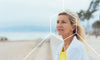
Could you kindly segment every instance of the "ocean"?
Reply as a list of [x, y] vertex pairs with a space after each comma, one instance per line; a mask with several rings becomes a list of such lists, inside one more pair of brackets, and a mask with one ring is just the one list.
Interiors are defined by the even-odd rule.
[[50, 33], [48, 32], [0, 32], [0, 37], [6, 37], [9, 41], [22, 40], [35, 40], [43, 38], [45, 38], [46, 35]]

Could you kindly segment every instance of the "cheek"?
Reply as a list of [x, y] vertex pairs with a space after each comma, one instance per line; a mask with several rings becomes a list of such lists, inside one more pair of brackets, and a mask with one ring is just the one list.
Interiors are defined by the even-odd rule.
[[65, 30], [69, 28], [69, 25], [68, 24], [64, 24], [63, 27]]
[[71, 31], [72, 27], [69, 25], [65, 25], [64, 27], [64, 31], [69, 31], [67, 32]]
[[59, 26], [57, 24], [56, 27], [56, 31], [59, 31], [57, 30]]

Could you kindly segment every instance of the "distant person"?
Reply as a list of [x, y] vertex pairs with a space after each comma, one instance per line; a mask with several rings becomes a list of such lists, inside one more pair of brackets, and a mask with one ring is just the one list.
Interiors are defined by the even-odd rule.
[[89, 60], [87, 53], [86, 48], [84, 44], [84, 41], [81, 39], [84, 39], [84, 34], [85, 34], [80, 23], [80, 21], [78, 15], [76, 13], [69, 10], [63, 10], [65, 11], [61, 11], [58, 15], [57, 23], [56, 27], [58, 34], [62, 36], [64, 42], [58, 46], [58, 48], [56, 54], [56, 60]]

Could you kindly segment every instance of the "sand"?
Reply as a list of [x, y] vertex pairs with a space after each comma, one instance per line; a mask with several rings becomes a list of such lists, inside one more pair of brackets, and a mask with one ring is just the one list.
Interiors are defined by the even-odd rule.
[[26, 54], [30, 51], [31, 51], [31, 49], [35, 47], [36, 44], [35, 41], [2, 41], [4, 42], [0, 42], [0, 60], [22, 60]]
[[[25, 41], [0, 41], [0, 60], [23, 60], [24, 57], [38, 44], [41, 40], [30, 40], [32, 41], [27, 40]], [[37, 48], [26, 60], [53, 60], [54, 56], [53, 58], [54, 55], [52, 55], [52, 52], [54, 53], [55, 52], [51, 51], [52, 50], [52, 46], [49, 44], [53, 44], [51, 43], [51, 39], [50, 41], [46, 41], [41, 45], [38, 47]], [[100, 35], [96, 40], [95, 36], [87, 36], [86, 38], [88, 42], [91, 46], [93, 48], [97, 51], [98, 54], [100, 54]], [[90, 59], [91, 60], [99, 60], [99, 58], [92, 52], [94, 51], [89, 50], [91, 51], [88, 51]], [[54, 46], [53, 48], [55, 48]], [[57, 45], [57, 42], [56, 43]]]
[[[87, 36], [87, 38], [86, 39], [91, 48], [92, 48], [98, 53], [97, 54], [94, 53], [92, 49], [89, 49], [88, 53], [90, 60], [100, 60], [100, 39], [100, 35], [97, 39], [95, 36]], [[99, 54], [99, 56], [97, 55], [98, 54]]]

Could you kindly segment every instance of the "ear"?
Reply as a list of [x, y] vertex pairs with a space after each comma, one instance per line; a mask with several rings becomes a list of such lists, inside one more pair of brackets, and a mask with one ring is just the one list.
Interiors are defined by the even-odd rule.
[[77, 25], [72, 25], [72, 30], [75, 30], [76, 26]]

